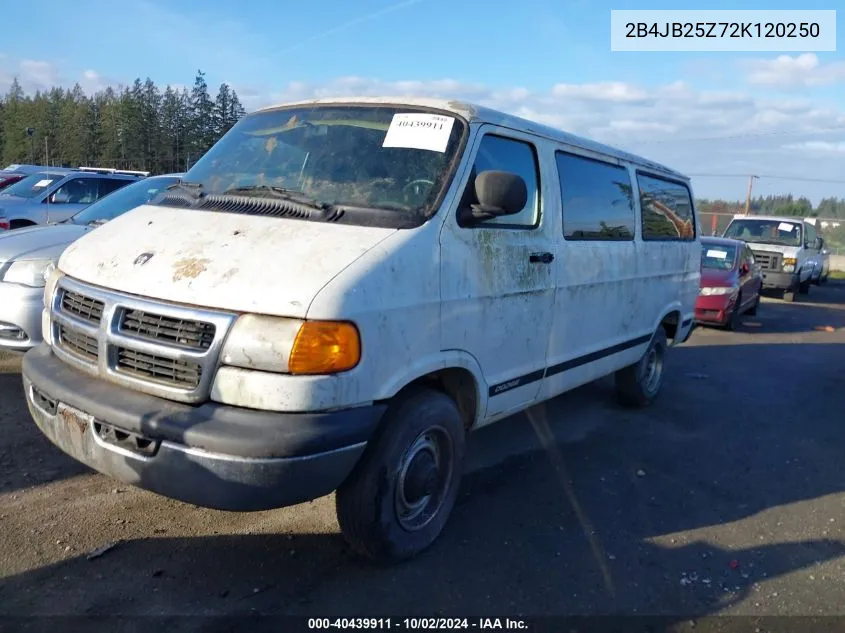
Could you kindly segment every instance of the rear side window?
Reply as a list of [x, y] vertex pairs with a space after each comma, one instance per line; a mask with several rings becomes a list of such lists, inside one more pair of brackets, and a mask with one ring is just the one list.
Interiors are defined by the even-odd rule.
[[117, 179], [106, 178], [100, 179], [99, 188], [99, 198], [103, 197], [133, 182], [132, 180], [126, 179]]
[[634, 238], [635, 215], [633, 204], [633, 189], [628, 171], [623, 167], [563, 152], [556, 152], [556, 160], [561, 189], [564, 239], [569, 240], [595, 240], [628, 241]]
[[527, 187], [527, 201], [525, 207], [517, 214], [495, 218], [476, 224], [477, 228], [496, 226], [519, 228], [530, 228], [538, 226], [539, 214], [539, 182], [537, 157], [533, 146], [529, 143], [490, 134], [486, 134], [482, 139], [476, 157], [470, 181], [464, 199], [464, 204], [474, 202], [474, 178], [483, 171], [498, 170], [510, 172], [522, 177]]
[[666, 240], [694, 241], [696, 233], [692, 199], [688, 187], [683, 184], [648, 175], [638, 174], [639, 192], [642, 215], [642, 226], [643, 240], [649, 241]]

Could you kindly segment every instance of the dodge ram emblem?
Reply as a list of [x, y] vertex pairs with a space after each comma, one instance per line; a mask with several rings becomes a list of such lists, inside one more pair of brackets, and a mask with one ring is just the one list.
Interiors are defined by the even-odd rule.
[[140, 266], [145, 264], [153, 257], [154, 253], [148, 252], [144, 252], [137, 257], [134, 261], [134, 264]]

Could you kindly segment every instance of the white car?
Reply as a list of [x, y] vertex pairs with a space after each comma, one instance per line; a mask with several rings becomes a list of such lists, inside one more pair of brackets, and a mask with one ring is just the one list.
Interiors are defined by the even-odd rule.
[[748, 243], [763, 273], [763, 290], [782, 291], [784, 300], [791, 302], [795, 300], [796, 293], [807, 294], [813, 282], [819, 280], [822, 274], [823, 262], [822, 249], [825, 241], [817, 235], [814, 225], [803, 218], [774, 216], [736, 215], [723, 233], [723, 237], [742, 240]]
[[114, 478], [197, 505], [243, 512], [293, 505], [335, 491], [341, 529], [356, 550], [375, 559], [398, 560], [429, 547], [444, 527], [458, 493], [466, 434], [604, 375], [615, 374], [619, 398], [630, 406], [648, 406], [661, 391], [667, 348], [689, 338], [699, 289], [701, 246], [689, 180], [682, 174], [639, 157], [501, 112], [455, 101], [365, 98], [303, 102], [257, 111], [240, 120], [168, 193], [83, 237], [65, 251], [45, 290], [44, 344], [26, 354], [22, 368], [31, 413], [43, 433], [69, 455]]

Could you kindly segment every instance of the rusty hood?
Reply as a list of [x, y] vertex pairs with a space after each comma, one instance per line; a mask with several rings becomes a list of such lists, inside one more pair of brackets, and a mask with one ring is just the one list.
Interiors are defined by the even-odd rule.
[[83, 282], [136, 295], [184, 304], [241, 312], [304, 318], [315, 295], [341, 271], [396, 230], [280, 218], [199, 211], [144, 205], [115, 219], [73, 243], [62, 255], [58, 267], [64, 273]]

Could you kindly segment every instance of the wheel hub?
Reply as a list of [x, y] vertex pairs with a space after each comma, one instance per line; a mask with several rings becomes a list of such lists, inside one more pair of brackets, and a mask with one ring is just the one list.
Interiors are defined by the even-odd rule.
[[417, 454], [413, 459], [408, 468], [404, 483], [404, 495], [408, 502], [415, 503], [421, 499], [434, 493], [436, 486], [438, 474], [438, 470], [437, 465], [432, 454], [426, 450]]

